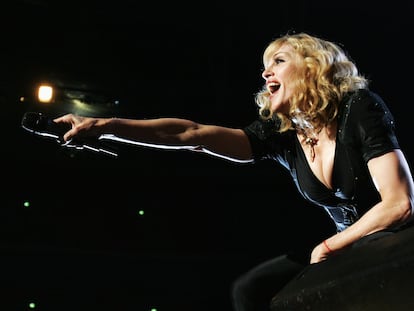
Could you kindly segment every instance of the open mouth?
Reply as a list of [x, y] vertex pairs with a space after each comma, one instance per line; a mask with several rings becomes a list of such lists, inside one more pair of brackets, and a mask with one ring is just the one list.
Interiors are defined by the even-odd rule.
[[267, 88], [270, 93], [273, 94], [279, 90], [280, 86], [280, 84], [275, 82], [270, 82], [267, 84]]

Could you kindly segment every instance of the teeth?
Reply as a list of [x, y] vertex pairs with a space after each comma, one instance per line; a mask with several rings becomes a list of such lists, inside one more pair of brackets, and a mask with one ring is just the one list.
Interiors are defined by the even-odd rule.
[[279, 83], [273, 82], [269, 82], [267, 85], [268, 89], [270, 93], [273, 93], [279, 89], [280, 85]]

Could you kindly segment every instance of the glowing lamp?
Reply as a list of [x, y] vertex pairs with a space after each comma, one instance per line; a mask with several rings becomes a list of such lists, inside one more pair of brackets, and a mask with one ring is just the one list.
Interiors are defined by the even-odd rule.
[[41, 85], [40, 87], [39, 85], [37, 96], [39, 101], [43, 103], [49, 103], [52, 101], [53, 97], [53, 87], [52, 87], [48, 85]]

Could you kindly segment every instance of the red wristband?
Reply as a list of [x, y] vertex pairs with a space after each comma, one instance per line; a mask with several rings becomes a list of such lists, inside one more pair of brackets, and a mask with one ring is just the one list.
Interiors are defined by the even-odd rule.
[[326, 248], [329, 252], [334, 252], [332, 250], [327, 244], [326, 240], [324, 240], [323, 243]]

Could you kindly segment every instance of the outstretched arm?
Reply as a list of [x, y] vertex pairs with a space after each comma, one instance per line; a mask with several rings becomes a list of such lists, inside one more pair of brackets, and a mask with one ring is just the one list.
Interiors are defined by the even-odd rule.
[[248, 139], [243, 130], [239, 129], [212, 125], [207, 125], [194, 122], [186, 119], [172, 118], [145, 119], [141, 120], [120, 118], [92, 118], [79, 116], [71, 114], [67, 114], [54, 120], [54, 122], [71, 124], [72, 128], [64, 134], [64, 139], [67, 141], [77, 136], [89, 136], [98, 137], [104, 134], [112, 134], [119, 137], [147, 144], [155, 148], [172, 149], [185, 149], [195, 151], [208, 153], [220, 157], [239, 162], [248, 162], [252, 160], [251, 148]]

